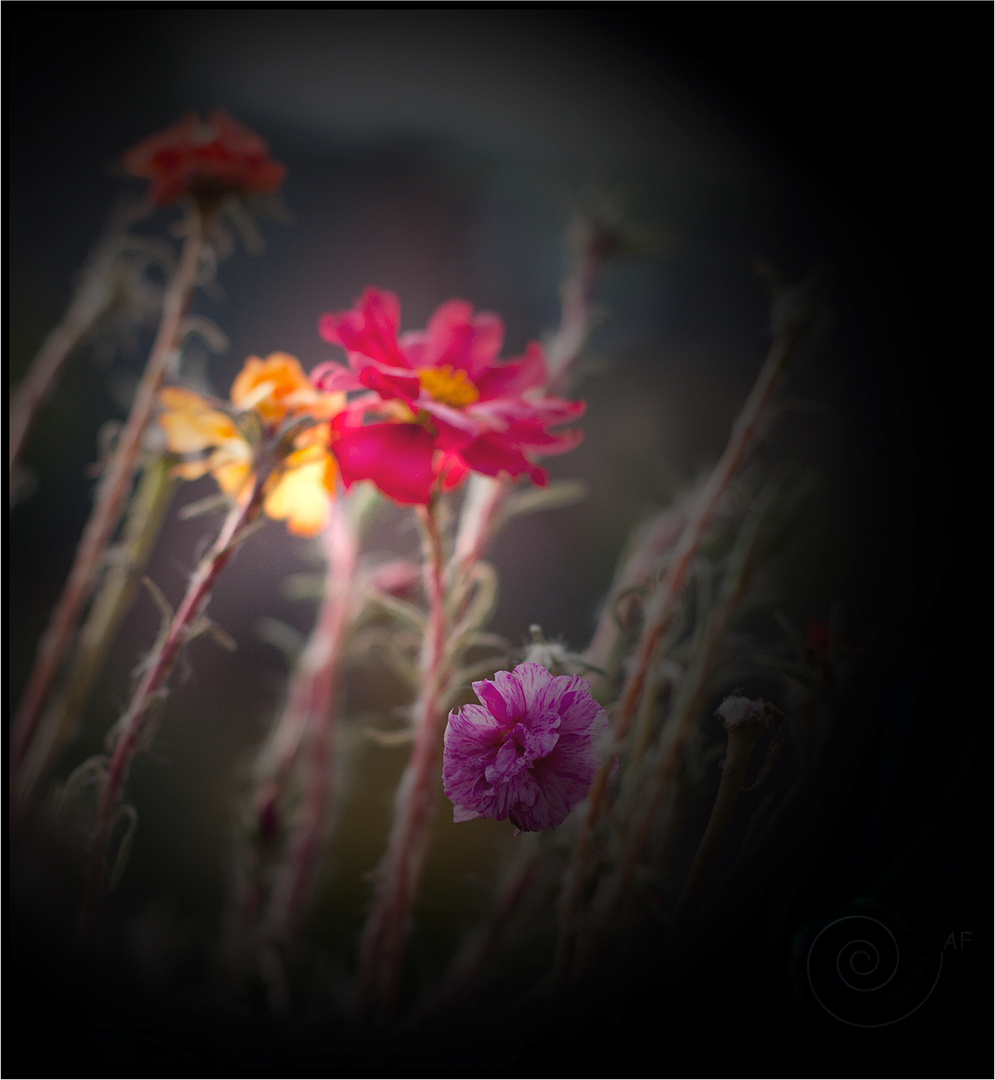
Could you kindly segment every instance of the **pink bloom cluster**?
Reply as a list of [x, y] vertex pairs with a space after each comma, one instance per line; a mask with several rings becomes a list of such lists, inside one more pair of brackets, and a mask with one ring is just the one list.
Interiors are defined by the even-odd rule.
[[265, 141], [222, 109], [215, 109], [206, 121], [202, 121], [196, 112], [190, 112], [182, 120], [163, 131], [148, 137], [125, 154], [123, 160], [124, 169], [132, 175], [148, 179], [152, 182], [149, 197], [156, 205], [169, 205], [189, 196], [201, 203], [213, 204], [230, 195], [273, 193], [280, 187], [286, 174], [285, 167], [271, 159]]
[[527, 477], [544, 486], [548, 475], [532, 461], [534, 456], [568, 451], [580, 441], [580, 432], [553, 432], [548, 429], [582, 416], [586, 404], [543, 395], [547, 374], [542, 346], [532, 343], [521, 358], [501, 363], [498, 359], [504, 336], [503, 322], [494, 314], [474, 312], [470, 304], [455, 299], [444, 304], [433, 314], [425, 331], [399, 334], [401, 318], [398, 298], [390, 292], [367, 288], [354, 310], [323, 316], [319, 328], [324, 339], [346, 349], [349, 367], [333, 363], [322, 365], [312, 375], [320, 390], [366, 391], [333, 423], [334, 449], [346, 487], [361, 479], [370, 479], [386, 494], [400, 503], [427, 504], [434, 491], [455, 488], [471, 470], [490, 476]]
[[606, 713], [591, 694], [588, 682], [576, 676], [555, 676], [539, 664], [526, 661], [511, 672], [497, 672], [494, 679], [472, 684], [481, 705], [470, 704], [451, 712], [445, 736], [443, 775], [445, 793], [455, 805], [454, 821], [461, 822], [479, 817], [510, 818], [521, 831], [536, 831], [559, 826], [588, 793], [598, 767], [598, 737], [607, 723]]

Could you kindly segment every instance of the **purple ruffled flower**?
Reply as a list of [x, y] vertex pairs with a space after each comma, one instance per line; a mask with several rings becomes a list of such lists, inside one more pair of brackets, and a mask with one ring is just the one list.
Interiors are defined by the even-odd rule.
[[526, 661], [510, 672], [498, 671], [494, 679], [472, 683], [481, 705], [470, 704], [451, 712], [445, 736], [443, 775], [445, 793], [454, 804], [454, 822], [463, 822], [479, 817], [510, 818], [521, 831], [537, 831], [559, 826], [588, 793], [598, 766], [597, 739], [607, 722], [606, 713], [591, 694], [588, 681], [576, 676], [555, 676], [539, 664]]

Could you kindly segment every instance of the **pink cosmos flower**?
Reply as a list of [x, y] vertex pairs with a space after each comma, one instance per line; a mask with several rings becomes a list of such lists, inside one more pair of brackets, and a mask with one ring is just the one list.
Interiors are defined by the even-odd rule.
[[143, 140], [124, 155], [123, 164], [127, 173], [152, 180], [149, 198], [158, 205], [169, 205], [189, 196], [202, 204], [213, 205], [230, 195], [273, 193], [279, 188], [286, 174], [285, 167], [271, 159], [265, 141], [222, 109], [215, 109], [207, 121], [202, 121], [196, 112], [190, 112], [178, 123]]
[[607, 723], [607, 714], [591, 694], [588, 681], [576, 676], [555, 676], [538, 664], [526, 661], [510, 672], [497, 672], [494, 679], [472, 683], [481, 705], [470, 704], [451, 712], [445, 736], [443, 775], [445, 793], [455, 805], [454, 822], [463, 822], [479, 817], [510, 818], [522, 832], [556, 828], [587, 795], [598, 767], [597, 739]]
[[347, 350], [349, 368], [329, 362], [312, 373], [317, 385], [324, 390], [363, 390], [375, 392], [358, 399], [333, 429], [337, 437], [334, 445], [345, 483], [371, 478], [388, 496], [405, 503], [427, 503], [433, 490], [454, 488], [471, 470], [490, 476], [526, 476], [544, 486], [548, 475], [531, 460], [535, 455], [565, 452], [578, 444], [581, 433], [548, 431], [583, 414], [586, 404], [542, 395], [547, 376], [543, 347], [533, 342], [521, 358], [504, 362], [498, 360], [504, 337], [503, 323], [495, 314], [474, 312], [470, 304], [456, 299], [445, 303], [434, 313], [425, 331], [400, 334], [400, 305], [394, 293], [367, 288], [354, 310], [323, 316], [319, 328], [324, 339]]

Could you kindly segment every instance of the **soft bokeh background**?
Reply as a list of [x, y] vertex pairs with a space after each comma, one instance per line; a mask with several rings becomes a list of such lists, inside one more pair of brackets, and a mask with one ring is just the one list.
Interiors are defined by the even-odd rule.
[[[517, 644], [535, 622], [578, 649], [588, 641], [619, 550], [631, 528], [688, 484], [717, 457], [767, 348], [767, 294], [752, 265], [763, 257], [792, 282], [820, 267], [831, 298], [831, 319], [793, 372], [786, 396], [823, 407], [784, 414], [763, 451], [768, 468], [796, 464], [820, 477], [818, 492], [778, 572], [779, 606], [800, 626], [842, 601], [848, 632], [861, 650], [890, 658], [878, 684], [876, 756], [839, 778], [839, 797], [859, 823], [832, 836], [840, 851], [860, 837], [868, 855], [825, 903], [846, 903], [907, 851], [905, 886], [929, 893], [928, 932], [963, 930], [984, 906], [969, 807], [988, 781], [958, 768], [988, 742], [964, 702], [985, 634], [962, 606], [978, 579], [979, 429], [969, 405], [990, 335], [975, 334], [971, 252], [973, 87], [963, 70], [943, 89], [881, 30], [845, 26], [855, 8], [799, 5], [762, 9], [704, 5], [591, 5], [574, 9], [388, 10], [95, 9], [51, 21], [33, 10], [16, 51], [8, 120], [11, 372], [15, 380], [68, 300], [72, 280], [120, 191], [141, 189], [116, 167], [121, 151], [192, 109], [221, 105], [259, 132], [288, 169], [285, 222], [260, 221], [266, 251], [252, 256], [240, 244], [193, 309], [221, 326], [231, 345], [222, 355], [190, 358], [222, 394], [247, 355], [290, 350], [309, 368], [334, 354], [316, 334], [320, 314], [348, 307], [368, 284], [400, 295], [405, 328], [421, 327], [438, 303], [456, 295], [505, 317], [508, 356], [556, 327], [567, 215], [577, 200], [609, 193], [649, 252], [610, 265], [597, 300], [605, 318], [589, 342], [590, 371], [575, 392], [589, 401], [582, 447], [548, 464], [554, 477], [582, 477], [590, 491], [583, 504], [513, 523], [494, 549], [503, 587], [493, 628]], [[148, 942], [146, 971], [172, 971], [214, 938], [225, 885], [224, 851], [242, 768], [278, 706], [287, 664], [260, 625], [268, 617], [307, 632], [314, 606], [286, 598], [285, 578], [313, 567], [309, 546], [272, 524], [246, 546], [216, 592], [210, 615], [239, 642], [235, 655], [200, 640], [176, 680], [154, 751], [137, 763], [129, 789], [142, 823], [114, 914], [134, 942]], [[17, 694], [87, 514], [100, 424], [117, 416], [142, 366], [146, 337], [81, 353], [43, 416], [25, 457], [38, 487], [13, 513], [10, 537], [11, 692]], [[354, 735], [349, 827], [337, 865], [343, 908], [361, 914], [364, 873], [378, 857], [402, 752], [377, 749]], [[125, 699], [135, 658], [155, 637], [155, 608], [143, 595], [127, 623], [73, 755], [94, 752]], [[149, 573], [174, 601], [205, 539], [205, 522], [170, 520]], [[902, 33], [921, 43], [969, 36], [971, 10], [903, 7]], [[447, 832], [464, 877], [438, 879], [442, 911], [470, 903], [475, 837], [464, 829]], [[754, 1060], [781, 1060], [795, 1038], [787, 957], [781, 958], [780, 1034], [765, 1036]], [[82, 1035], [115, 1026], [118, 995], [92, 996]], [[25, 965], [27, 1020], [48, 988], [44, 961]], [[386, 551], [415, 541], [401, 513], [375, 537]], [[176, 215], [162, 211], [142, 228], [165, 235]], [[179, 493], [180, 505], [210, 492], [207, 480]], [[932, 1034], [964, 1006], [955, 995]], [[640, 1031], [621, 1026], [636, 1061]], [[670, 1046], [663, 1061], [684, 1063], [686, 1049]], [[357, 686], [354, 700], [372, 708], [369, 687]]]

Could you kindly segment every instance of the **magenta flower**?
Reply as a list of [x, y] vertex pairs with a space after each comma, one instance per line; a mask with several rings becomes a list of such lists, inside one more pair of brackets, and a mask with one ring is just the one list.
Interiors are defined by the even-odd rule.
[[445, 736], [443, 775], [445, 793], [454, 804], [454, 822], [463, 822], [479, 817], [510, 818], [521, 831], [536, 831], [557, 827], [587, 795], [598, 766], [598, 738], [607, 723], [607, 715], [592, 695], [587, 681], [577, 676], [555, 676], [538, 664], [526, 661], [510, 672], [498, 671], [494, 679], [472, 683], [481, 705], [470, 704], [451, 712]]
[[544, 396], [547, 373], [542, 346], [533, 342], [518, 360], [498, 361], [504, 337], [503, 323], [495, 314], [475, 313], [468, 303], [453, 299], [436, 310], [425, 331], [400, 333], [400, 305], [394, 293], [367, 288], [354, 310], [323, 316], [319, 328], [324, 339], [347, 350], [349, 368], [333, 363], [322, 365], [311, 374], [322, 390], [373, 391], [353, 403], [351, 414], [363, 413], [362, 423], [344, 419], [336, 430], [335, 450], [346, 486], [359, 479], [371, 479], [390, 497], [405, 503], [427, 503], [433, 490], [454, 488], [471, 470], [490, 476], [526, 476], [541, 486], [547, 482], [546, 472], [534, 463], [534, 456], [565, 452], [580, 442], [580, 432], [548, 430], [583, 415], [585, 403]]

